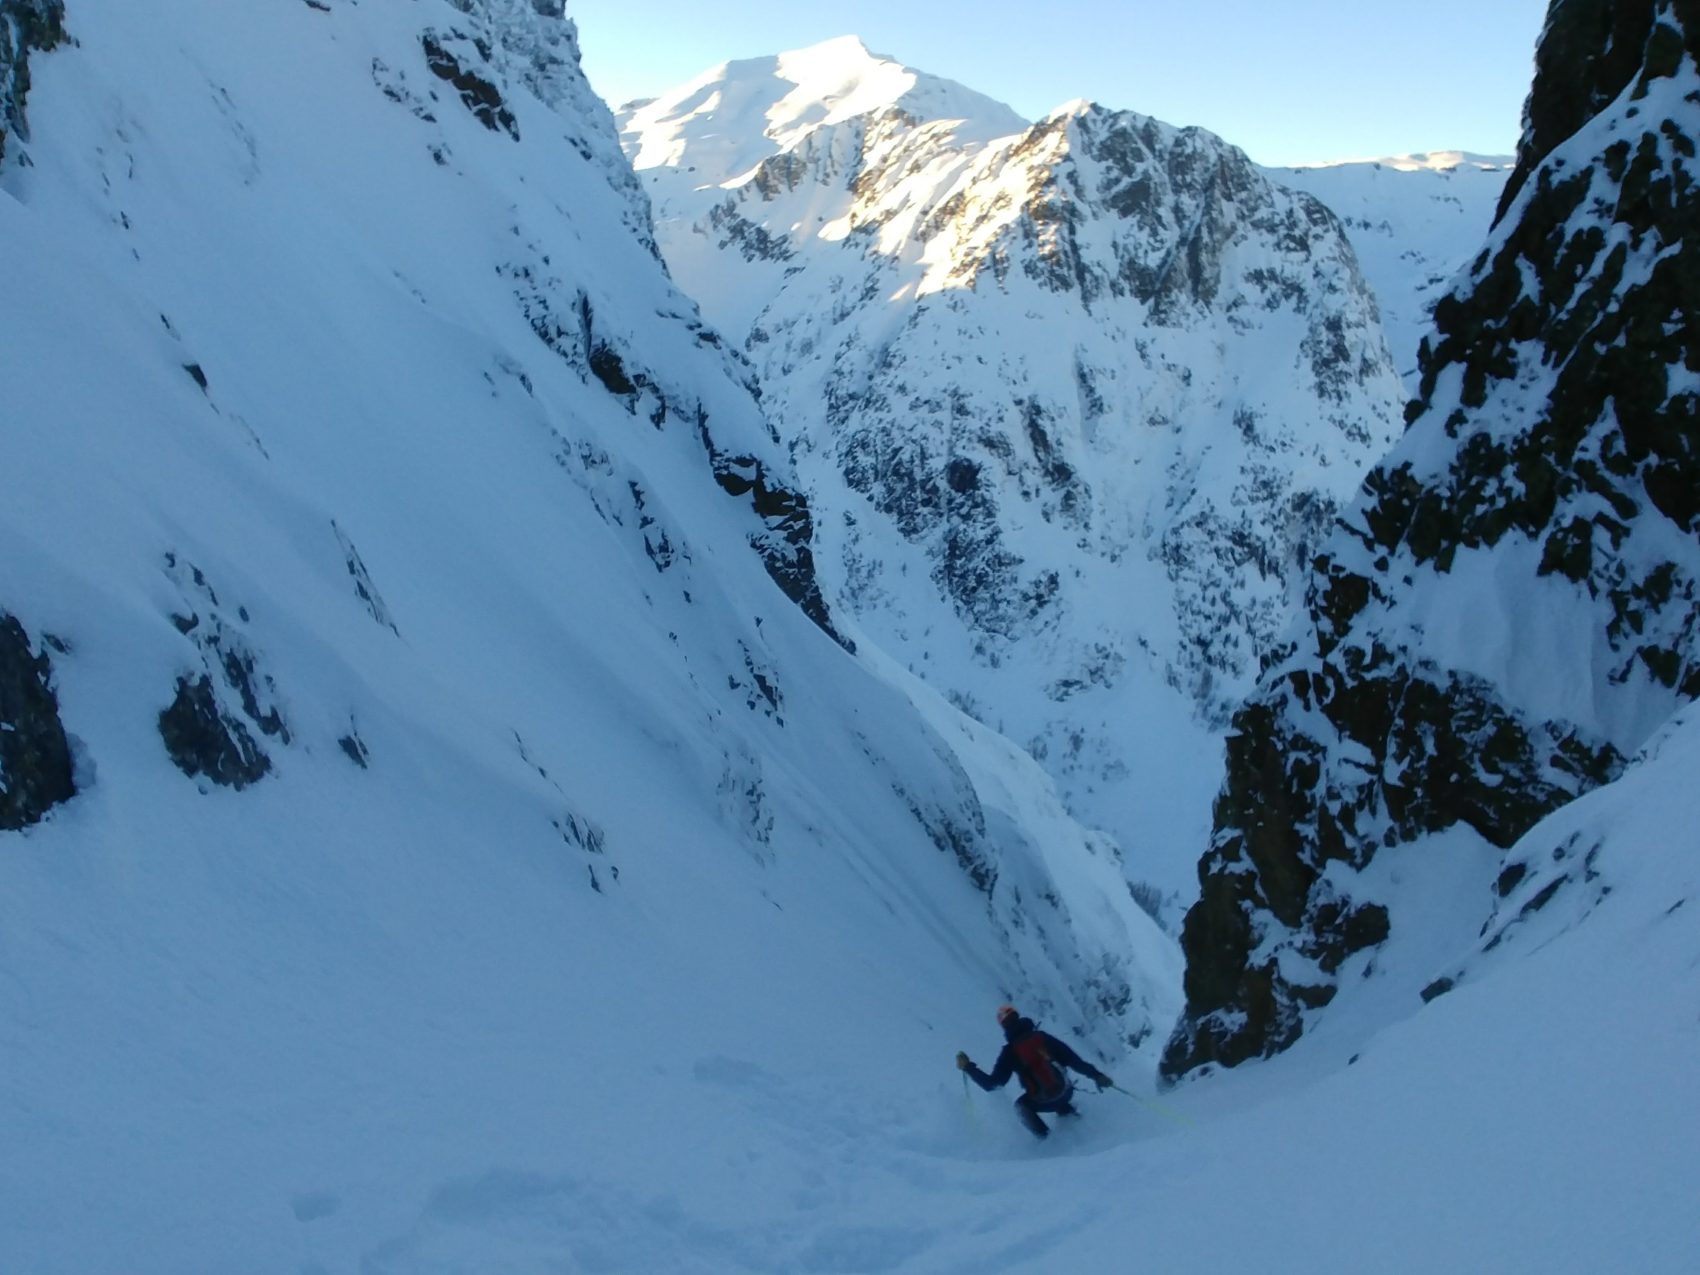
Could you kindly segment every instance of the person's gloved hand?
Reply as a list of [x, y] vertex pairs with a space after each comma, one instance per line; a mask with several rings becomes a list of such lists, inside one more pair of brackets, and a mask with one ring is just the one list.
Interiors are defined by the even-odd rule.
[[1099, 1092], [1103, 1092], [1114, 1087], [1114, 1083], [1111, 1077], [1101, 1072], [1096, 1078], [1097, 1087]]
[[973, 1065], [967, 1054], [959, 1051], [956, 1056], [956, 1064], [959, 1070], [966, 1071]]

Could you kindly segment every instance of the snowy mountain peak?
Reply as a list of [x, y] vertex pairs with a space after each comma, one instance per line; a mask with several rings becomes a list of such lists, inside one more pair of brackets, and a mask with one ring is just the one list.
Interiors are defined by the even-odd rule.
[[[1195, 845], [1203, 839], [1213, 761], [1206, 722], [1223, 719], [1296, 608], [1302, 566], [1334, 510], [1396, 432], [1405, 397], [1386, 349], [1376, 308], [1339, 221], [1317, 202], [1263, 176], [1240, 150], [1209, 133], [1075, 99], [1036, 123], [977, 146], [953, 123], [971, 104], [956, 87], [921, 75], [906, 92], [872, 92], [874, 68], [856, 63], [858, 106], [885, 97], [891, 108], [849, 115], [849, 90], [827, 101], [828, 77], [863, 55], [840, 48], [777, 57], [758, 93], [748, 71], [720, 69], [629, 118], [625, 137], [656, 212], [657, 238], [673, 276], [757, 369], [770, 417], [785, 435], [821, 530], [821, 569], [835, 608], [940, 690], [1046, 759], [1079, 814], [1129, 845]], [[779, 104], [800, 121], [805, 81], [820, 125], [746, 169], [747, 157], [774, 148]], [[1131, 736], [1161, 718], [1170, 748], [1160, 761], [1142, 755]], [[1165, 875], [1147, 854], [1137, 871], [1167, 890], [1189, 889], [1191, 866]], [[685, 140], [686, 165], [649, 163], [661, 138]], [[736, 92], [753, 93], [740, 111], [723, 105]]]
[[635, 168], [678, 167], [708, 173], [743, 173], [772, 154], [793, 149], [817, 129], [894, 109], [917, 121], [954, 121], [960, 142], [983, 142], [1021, 132], [1028, 124], [1006, 105], [946, 79], [919, 72], [885, 56], [871, 53], [859, 37], [845, 36], [779, 55], [727, 62], [658, 97], [629, 106], [620, 116], [627, 148]]
[[1087, 115], [1103, 108], [1091, 100], [1083, 97], [1077, 97], [1066, 102], [1053, 109], [1046, 117], [1047, 121], [1063, 118], [1071, 118]]
[[859, 86], [886, 77], [901, 78], [912, 84], [915, 74], [889, 56], [873, 53], [859, 36], [846, 35], [826, 40], [805, 48], [782, 53], [771, 59], [756, 59], [775, 63], [778, 74], [802, 87], [836, 83], [842, 86]]

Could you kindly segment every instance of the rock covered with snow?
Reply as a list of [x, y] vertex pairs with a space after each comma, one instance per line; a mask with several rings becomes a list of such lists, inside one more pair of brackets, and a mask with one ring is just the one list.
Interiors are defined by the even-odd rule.
[[1340, 218], [1378, 303], [1389, 346], [1408, 393], [1417, 389], [1419, 342], [1433, 324], [1433, 310], [1480, 250], [1513, 167], [1513, 159], [1453, 151], [1267, 170], [1272, 180], [1318, 198]]
[[27, 139], [26, 102], [30, 86], [29, 59], [32, 52], [49, 52], [65, 39], [63, 0], [0, 0], [0, 161], [5, 158], [8, 133]]
[[0, 611], [0, 830], [16, 830], [38, 822], [55, 806], [74, 796], [72, 754], [51, 681], [52, 665], [47, 650], [35, 650], [30, 637], [14, 617]]
[[[1696, 148], [1700, 141], [1700, 23], [1690, 6], [1649, 0], [1634, 4], [1555, 3], [1544, 34], [1523, 144], [1498, 225], [1464, 281], [1437, 306], [1407, 435], [1375, 471], [1316, 561], [1308, 622], [1235, 718], [1212, 846], [1200, 868], [1202, 896], [1185, 923], [1188, 1011], [1164, 1058], [1169, 1073], [1266, 1054], [1292, 1044], [1312, 1011], [1334, 999], [1343, 962], [1388, 937], [1387, 907], [1360, 898], [1357, 880], [1373, 859], [1423, 853], [1424, 836], [1462, 825], [1503, 851], [1545, 814], [1613, 777], [1673, 712], [1700, 693], [1700, 342], [1694, 326], [1700, 258]], [[1496, 890], [1509, 897], [1523, 875], [1510, 866]]]

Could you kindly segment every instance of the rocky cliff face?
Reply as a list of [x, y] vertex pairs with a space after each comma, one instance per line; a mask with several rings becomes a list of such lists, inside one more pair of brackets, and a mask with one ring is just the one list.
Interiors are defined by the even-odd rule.
[[[1139, 559], [1165, 578], [1180, 631], [1159, 650], [1165, 675], [1194, 694], [1207, 716], [1244, 684], [1286, 617], [1287, 588], [1333, 505], [1390, 434], [1399, 399], [1370, 296], [1336, 220], [1318, 202], [1273, 185], [1236, 150], [1207, 134], [1083, 104], [991, 143], [960, 122], [918, 116], [919, 103], [905, 100], [809, 130], [743, 173], [704, 172], [689, 141], [647, 171], [669, 260], [712, 317], [728, 320], [762, 375], [768, 402], [803, 464], [807, 482], [840, 516], [832, 549], [863, 564], [890, 532], [920, 550], [953, 619], [980, 643], [1024, 642], [1079, 609], [1073, 581], [1081, 559]], [[627, 119], [628, 146], [640, 161], [668, 117], [664, 100]], [[867, 619], [882, 606], [876, 592], [850, 586], [845, 599]], [[778, 271], [731, 270], [717, 257]], [[842, 535], [842, 518], [860, 516], [857, 535]]]
[[[1700, 224], [1700, 71], [1700, 9], [1677, 0], [1560, 0], [1548, 16], [1521, 154], [1497, 226], [1466, 280], [1438, 306], [1406, 437], [1377, 468], [1317, 559], [1309, 590], [1309, 620], [1235, 717], [1211, 847], [1200, 867], [1202, 896], [1185, 921], [1187, 1012], [1164, 1057], [1168, 1074], [1265, 1055], [1293, 1044], [1311, 1012], [1335, 998], [1346, 963], [1389, 937], [1399, 902], [1364, 887], [1371, 860], [1423, 856], [1426, 835], [1463, 826], [1503, 850], [1546, 813], [1610, 778], [1700, 684]], [[1527, 871], [1511, 865], [1493, 891], [1509, 896]], [[1493, 900], [1459, 898], [1456, 907], [1486, 916]]]
[[[1208, 734], [1243, 692], [1297, 607], [1305, 568], [1337, 506], [1394, 436], [1403, 401], [1371, 296], [1338, 220], [1318, 201], [1273, 183], [1235, 148], [1209, 134], [1079, 102], [1024, 128], [982, 98], [842, 44], [721, 70], [623, 116], [626, 144], [651, 192], [662, 250], [676, 277], [759, 370], [769, 414], [789, 443], [815, 512], [829, 596], [867, 631], [946, 693], [1043, 757], [1081, 811], [1131, 844], [1167, 833], [1152, 793], [1197, 783], [1193, 754], [1169, 777], [1134, 737], [1143, 733]], [[811, 114], [797, 100], [811, 92], [823, 103]], [[713, 128], [697, 117], [713, 101]]]
[[27, 139], [26, 101], [30, 87], [29, 58], [32, 51], [50, 51], [66, 39], [63, 0], [0, 0], [0, 161], [5, 158], [9, 133]]
[[74, 795], [73, 763], [70, 742], [60, 718], [58, 702], [51, 681], [51, 662], [46, 652], [33, 650], [28, 634], [14, 617], [0, 610], [0, 830], [16, 830], [41, 821], [50, 809]]
[[[1179, 631], [1161, 653], [1165, 673], [1208, 712], [1249, 674], [1285, 620], [1286, 585], [1326, 522], [1333, 495], [1318, 472], [1337, 463], [1342, 477], [1386, 435], [1385, 407], [1395, 394], [1373, 308], [1334, 220], [1320, 205], [1270, 186], [1237, 151], [1196, 130], [1174, 130], [1142, 117], [1085, 107], [1056, 115], [979, 160], [912, 232], [928, 265], [914, 303], [892, 316], [883, 300], [906, 285], [900, 257], [870, 243], [860, 295], [875, 297], [826, 329], [794, 305], [798, 282], [758, 322], [762, 364], [806, 370], [824, 344], [833, 361], [826, 375], [826, 406], [809, 441], [833, 460], [837, 476], [929, 557], [938, 589], [976, 635], [1017, 642], [1087, 611], [1072, 582], [1081, 554], [1112, 564], [1127, 556], [1161, 568]], [[850, 219], [871, 242], [902, 216], [901, 176], [914, 161], [896, 156], [859, 171]], [[1266, 381], [1237, 371], [1263, 345], [1279, 373]], [[805, 407], [782, 373], [770, 392], [796, 421]], [[864, 335], [869, 316], [901, 326], [878, 345]], [[1124, 612], [1120, 647], [1141, 624]], [[1112, 570], [1085, 591], [1114, 591]], [[1049, 545], [1026, 526], [1059, 529]], [[1137, 526], [1118, 515], [1139, 509]]]

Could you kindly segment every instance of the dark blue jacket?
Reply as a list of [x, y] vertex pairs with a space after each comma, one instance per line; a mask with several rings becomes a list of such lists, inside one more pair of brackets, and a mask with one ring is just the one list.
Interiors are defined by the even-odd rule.
[[1006, 1026], [1007, 1041], [989, 1075], [972, 1063], [965, 1069], [967, 1074], [986, 1091], [1003, 1087], [1013, 1075], [1019, 1075], [1027, 1093], [1040, 1097], [1042, 1087], [1022, 1063], [1016, 1046], [1030, 1037], [1035, 1036], [1053, 1062], [1059, 1067], [1059, 1079], [1067, 1080], [1060, 1069], [1066, 1068], [1094, 1080], [1107, 1082], [1108, 1078], [1096, 1067], [1082, 1059], [1068, 1044], [1045, 1032], [1038, 1030], [1031, 1020], [1020, 1017]]

